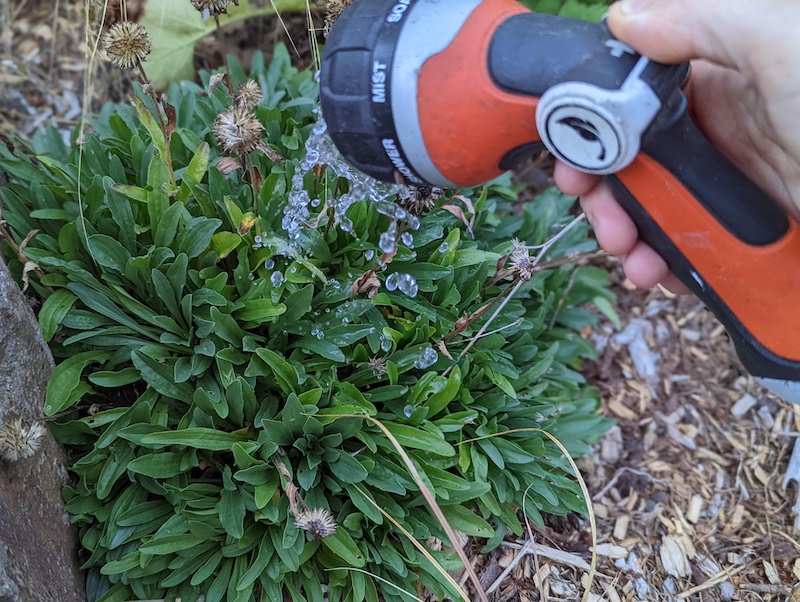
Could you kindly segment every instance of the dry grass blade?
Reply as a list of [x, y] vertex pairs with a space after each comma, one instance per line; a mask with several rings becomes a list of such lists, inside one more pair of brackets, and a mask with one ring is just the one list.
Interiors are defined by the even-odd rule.
[[270, 3], [274, 11], [274, 13], [281, 25], [284, 30], [291, 45], [297, 57], [300, 57], [300, 52], [285, 23], [281, 15], [280, 11], [273, 0], [270, 0]]
[[592, 541], [592, 554], [588, 578], [588, 582], [584, 591], [583, 602], [588, 602], [591, 597], [591, 587], [595, 579], [597, 562], [596, 543], [598, 540], [596, 521], [592, 505], [592, 499], [582, 475], [574, 460], [565, 447], [556, 437], [544, 430], [535, 428], [526, 428], [522, 429], [515, 429], [462, 441], [459, 445], [516, 433], [529, 433], [534, 432], [544, 435], [554, 443], [564, 455], [572, 467], [586, 503]]
[[[418, 602], [425, 602], [420, 598], [410, 592], [401, 588], [395, 584], [383, 578], [368, 571], [354, 567], [337, 567], [326, 569], [327, 572], [342, 570], [361, 573], [367, 575], [380, 582], [391, 587], [417, 601]], [[369, 497], [370, 501], [372, 501]]]
[[[457, 544], [458, 539], [455, 532], [447, 520], [441, 508], [436, 501], [435, 497], [425, 484], [411, 459], [403, 447], [389, 430], [379, 421], [372, 417], [364, 415], [348, 415], [326, 415], [325, 418], [359, 418], [368, 420], [377, 426], [386, 436], [398, 452], [406, 467], [438, 521], [446, 533], [461, 561], [482, 602], [489, 602], [488, 598], [472, 565], [463, 550]], [[392, 518], [376, 505], [378, 509], [396, 526], [404, 532], [429, 560], [438, 565], [428, 551], [423, 547]], [[462, 591], [456, 582], [442, 569], [443, 573], [447, 576], [448, 581], [455, 585], [456, 591]], [[464, 594], [465, 600], [469, 599]]]
[[[361, 488], [356, 485], [354, 487], [385, 517], [399, 530], [406, 536], [409, 540], [445, 578], [455, 591], [460, 593], [466, 602], [470, 602], [469, 598], [449, 573], [441, 566], [424, 546], [393, 517], [382, 508]], [[484, 600], [488, 601], [484, 593]]]

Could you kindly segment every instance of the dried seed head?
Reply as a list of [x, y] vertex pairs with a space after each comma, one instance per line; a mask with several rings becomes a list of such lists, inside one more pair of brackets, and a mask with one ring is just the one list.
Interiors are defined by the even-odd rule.
[[374, 357], [369, 359], [367, 363], [369, 367], [372, 371], [375, 377], [379, 377], [387, 373], [387, 363], [385, 358], [381, 357]]
[[250, 153], [258, 147], [265, 129], [263, 125], [251, 111], [238, 107], [232, 109], [219, 115], [215, 121], [214, 130], [219, 145], [229, 154], [240, 155]]
[[530, 256], [528, 248], [525, 242], [517, 239], [513, 239], [512, 244], [514, 245], [514, 249], [509, 257], [509, 267], [524, 281], [528, 281], [533, 277], [535, 265], [535, 260]]
[[296, 526], [300, 529], [310, 532], [315, 539], [323, 539], [336, 533], [337, 528], [337, 524], [332, 514], [329, 510], [322, 508], [314, 508], [301, 511], [296, 518]]
[[119, 68], [126, 69], [131, 69], [135, 67], [149, 55], [152, 47], [150, 38], [145, 28], [137, 23], [124, 21], [114, 24], [104, 37], [104, 48], [109, 61]]
[[258, 83], [253, 80], [248, 80], [247, 82], [239, 86], [235, 99], [236, 106], [244, 109], [251, 110], [260, 105], [262, 98], [262, 92]]
[[41, 445], [46, 429], [44, 425], [38, 422], [26, 426], [21, 419], [14, 419], [0, 427], [0, 457], [8, 461], [14, 462], [33, 456]]
[[441, 197], [442, 191], [440, 188], [428, 186], [410, 187], [407, 192], [398, 196], [398, 203], [413, 215], [419, 216], [435, 207], [435, 202]]
[[326, 13], [324, 25], [324, 35], [327, 37], [334, 23], [345, 9], [354, 1], [352, 0], [328, 0], [326, 3]]
[[198, 11], [202, 13], [208, 11], [213, 16], [227, 13], [227, 10], [232, 0], [191, 0], [193, 7]]

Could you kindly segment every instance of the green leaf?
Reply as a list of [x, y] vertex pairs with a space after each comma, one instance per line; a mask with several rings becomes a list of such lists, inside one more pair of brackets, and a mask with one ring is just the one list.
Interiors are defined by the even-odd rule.
[[168, 397], [186, 402], [190, 401], [194, 393], [194, 388], [186, 383], [176, 383], [174, 380], [174, 371], [170, 365], [162, 363], [138, 350], [134, 350], [131, 354], [131, 359], [134, 365], [139, 371], [146, 382], [158, 392]]
[[212, 428], [196, 427], [172, 431], [168, 431], [146, 435], [142, 439], [142, 444], [146, 446], [159, 445], [181, 445], [193, 448], [215, 451], [229, 451], [234, 443], [250, 440], [248, 436], [240, 432], [232, 433], [220, 431]]
[[243, 237], [237, 233], [229, 232], [220, 232], [211, 237], [211, 248], [221, 259], [225, 258], [238, 248], [240, 244], [244, 241]]
[[111, 353], [100, 353], [92, 351], [75, 355], [67, 359], [56, 367], [49, 381], [46, 393], [44, 409], [47, 416], [51, 416], [64, 410], [77, 403], [86, 389], [79, 389], [82, 373], [89, 364], [106, 362]]
[[407, 425], [400, 424], [389, 422], [383, 424], [394, 436], [403, 447], [413, 448], [423, 450], [438, 455], [449, 457], [455, 456], [455, 450], [447, 441], [424, 430]]
[[85, 305], [97, 312], [136, 332], [154, 340], [158, 340], [158, 337], [150, 330], [142, 326], [125, 313], [105, 294], [91, 288], [84, 284], [78, 283], [74, 283], [67, 286], [71, 291], [76, 294]]
[[156, 452], [139, 457], [129, 462], [128, 469], [135, 473], [154, 478], [167, 479], [182, 473], [181, 465], [184, 454], [180, 454], [175, 452]]
[[118, 561], [110, 562], [101, 567], [100, 573], [106, 575], [125, 574], [134, 568], [138, 568], [140, 564], [140, 554], [139, 550], [127, 555]]
[[134, 110], [139, 121], [146, 129], [155, 147], [159, 151], [159, 155], [163, 158], [158, 159], [163, 162], [165, 154], [166, 144], [166, 140], [163, 132], [154, 115], [140, 98], [134, 97]]
[[139, 370], [133, 367], [130, 367], [116, 372], [110, 371], [102, 371], [93, 373], [88, 377], [90, 382], [98, 386], [106, 388], [117, 388], [137, 382], [142, 378]]
[[592, 302], [598, 310], [612, 322], [617, 330], [621, 330], [622, 326], [620, 318], [611, 301], [607, 298], [598, 296], [594, 298]]
[[143, 188], [137, 186], [118, 184], [114, 186], [114, 190], [122, 194], [130, 199], [145, 203], [149, 202], [149, 191]]
[[287, 308], [281, 319], [281, 323], [286, 324], [293, 324], [308, 314], [311, 310], [311, 305], [314, 293], [314, 286], [310, 284], [290, 295], [285, 300], [285, 307]]
[[304, 337], [294, 344], [294, 346], [319, 355], [334, 362], [344, 363], [348, 360], [341, 349], [331, 341], [323, 339], [321, 340], [314, 337]]
[[235, 539], [241, 539], [244, 532], [244, 519], [246, 512], [243, 496], [237, 491], [223, 490], [217, 508], [222, 526], [229, 535]]
[[190, 549], [203, 543], [207, 540], [205, 535], [194, 535], [190, 533], [184, 533], [177, 535], [169, 535], [153, 539], [147, 543], [143, 543], [139, 549], [140, 553], [154, 556], [171, 554], [181, 551]]
[[[269, 349], [265, 348], [260, 348], [255, 351], [256, 355], [263, 363], [267, 365], [274, 374], [282, 390], [287, 393], [298, 393], [300, 376], [297, 371], [284, 357]], [[254, 365], [254, 361], [252, 361], [245, 374], [247, 376], [255, 372], [250, 370]], [[259, 371], [258, 374], [263, 374], [263, 371]]]
[[323, 539], [322, 540], [323, 545], [343, 560], [350, 566], [358, 568], [364, 567], [366, 563], [362, 553], [355, 543], [352, 538], [341, 526], [334, 534]]
[[104, 235], [97, 234], [89, 237], [89, 245], [93, 256], [99, 265], [118, 274], [123, 274], [127, 265], [131, 258], [129, 251], [115, 239]]
[[362, 463], [348, 453], [340, 451], [338, 460], [328, 465], [331, 471], [341, 482], [349, 484], [356, 484], [366, 479], [369, 473]]
[[461, 388], [462, 378], [461, 368], [456, 364], [452, 370], [444, 387], [439, 391], [430, 396], [424, 405], [428, 410], [428, 418], [431, 419], [438, 415], [443, 410], [455, 399]]
[[77, 299], [76, 295], [66, 289], [59, 289], [52, 293], [43, 304], [39, 312], [38, 319], [44, 340], [47, 342], [51, 340], [60, 327], [63, 320]]
[[243, 307], [232, 314], [236, 319], [243, 322], [253, 322], [259, 324], [263, 323], [282, 314], [287, 310], [285, 304], [275, 304], [269, 299], [254, 299], [244, 303]]
[[445, 516], [450, 524], [454, 529], [467, 535], [482, 538], [490, 538], [494, 535], [494, 530], [489, 523], [472, 511], [465, 507], [460, 505], [442, 506]]
[[210, 247], [213, 236], [216, 231], [222, 224], [221, 220], [201, 217], [192, 220], [178, 237], [178, 242], [177, 253], [185, 253], [189, 259], [195, 258]]

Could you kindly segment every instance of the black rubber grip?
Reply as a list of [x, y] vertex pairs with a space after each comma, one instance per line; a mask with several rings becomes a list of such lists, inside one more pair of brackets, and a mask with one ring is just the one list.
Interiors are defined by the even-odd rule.
[[783, 238], [789, 230], [790, 224], [786, 211], [738, 169], [715, 147], [699, 131], [688, 114], [686, 99], [682, 92], [676, 91], [662, 117], [651, 128], [643, 141], [642, 150], [668, 170], [728, 231], [747, 244], [761, 246], [772, 244]]
[[[514, 16], [505, 21], [497, 30], [490, 45], [489, 60], [490, 71], [498, 87], [506, 91], [526, 96], [541, 97], [548, 89], [568, 79], [575, 81], [574, 73], [582, 68], [586, 68], [586, 77], [577, 77], [578, 81], [589, 81], [600, 88], [619, 89], [639, 59], [639, 55], [620, 51], [619, 57], [613, 58], [607, 44], [619, 44], [605, 26], [549, 15], [528, 13]], [[598, 53], [605, 52], [607, 47], [610, 61], [598, 61]]]

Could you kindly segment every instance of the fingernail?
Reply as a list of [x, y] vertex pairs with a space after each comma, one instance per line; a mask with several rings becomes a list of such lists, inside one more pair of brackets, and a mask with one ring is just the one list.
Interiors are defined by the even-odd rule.
[[620, 12], [625, 15], [635, 15], [643, 12], [653, 5], [654, 0], [622, 0], [617, 4]]

